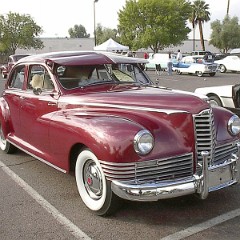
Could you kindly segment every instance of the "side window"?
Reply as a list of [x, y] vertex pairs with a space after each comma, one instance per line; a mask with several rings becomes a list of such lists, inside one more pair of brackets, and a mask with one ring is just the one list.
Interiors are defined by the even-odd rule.
[[28, 83], [28, 89], [33, 89], [50, 90], [54, 89], [54, 85], [49, 74], [47, 70], [44, 66], [40, 65], [32, 65], [30, 68], [29, 72]]
[[14, 71], [11, 76], [10, 85], [11, 89], [12, 88], [22, 89], [23, 88], [24, 80], [24, 71], [25, 67], [23, 64], [22, 66], [18, 66]]

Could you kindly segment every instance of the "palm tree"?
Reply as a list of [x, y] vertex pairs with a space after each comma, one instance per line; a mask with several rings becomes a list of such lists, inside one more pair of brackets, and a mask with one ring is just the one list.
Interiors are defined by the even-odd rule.
[[193, 31], [192, 29], [193, 35], [193, 51], [195, 51], [195, 11], [193, 10], [190, 15], [189, 17], [189, 21], [192, 25], [192, 27]]
[[206, 4], [204, 0], [195, 0], [193, 3], [192, 7], [192, 11], [193, 11], [195, 17], [194, 22], [195, 24], [199, 26], [200, 39], [203, 52], [204, 50], [205, 52], [205, 47], [203, 33], [203, 26], [204, 22], [206, 22], [210, 20], [210, 12], [208, 11], [209, 9], [209, 4]]

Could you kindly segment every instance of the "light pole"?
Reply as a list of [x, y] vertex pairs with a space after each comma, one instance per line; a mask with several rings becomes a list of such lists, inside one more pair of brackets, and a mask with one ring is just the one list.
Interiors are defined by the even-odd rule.
[[93, 11], [94, 17], [94, 46], [96, 46], [96, 26], [95, 13], [95, 3], [99, 1], [98, 0], [94, 0], [93, 5], [93, 9], [94, 13]]

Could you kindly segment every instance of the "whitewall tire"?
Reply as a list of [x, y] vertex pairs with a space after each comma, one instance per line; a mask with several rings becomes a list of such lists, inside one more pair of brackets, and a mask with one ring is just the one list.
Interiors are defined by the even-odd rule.
[[9, 153], [14, 153], [16, 151], [16, 147], [12, 145], [12, 144], [7, 141], [3, 133], [2, 126], [1, 122], [0, 124], [0, 149], [6, 153], [11, 154]]
[[113, 213], [118, 207], [117, 201], [119, 200], [117, 196], [115, 196], [111, 189], [111, 184], [105, 177], [104, 173], [98, 160], [96, 156], [88, 149], [84, 149], [78, 156], [76, 161], [75, 172], [76, 181], [79, 193], [83, 201], [88, 208], [98, 215], [105, 216]]

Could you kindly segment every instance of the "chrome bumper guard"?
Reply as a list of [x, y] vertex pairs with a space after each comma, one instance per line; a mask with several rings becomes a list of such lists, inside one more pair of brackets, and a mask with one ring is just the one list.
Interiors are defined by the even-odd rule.
[[227, 160], [223, 163], [218, 165], [208, 166], [208, 161], [207, 157], [209, 153], [206, 151], [201, 152], [202, 158], [203, 158], [202, 171], [201, 175], [193, 175], [192, 177], [179, 180], [175, 181], [169, 181], [139, 184], [132, 183], [113, 180], [111, 186], [114, 193], [121, 198], [129, 200], [138, 201], [156, 201], [160, 199], [164, 199], [177, 197], [196, 193], [202, 199], [207, 198], [209, 192], [218, 190], [229, 186], [238, 183], [240, 175], [240, 164], [238, 160], [240, 155], [240, 143], [237, 143], [238, 150], [237, 154], [232, 154], [232, 158]]

